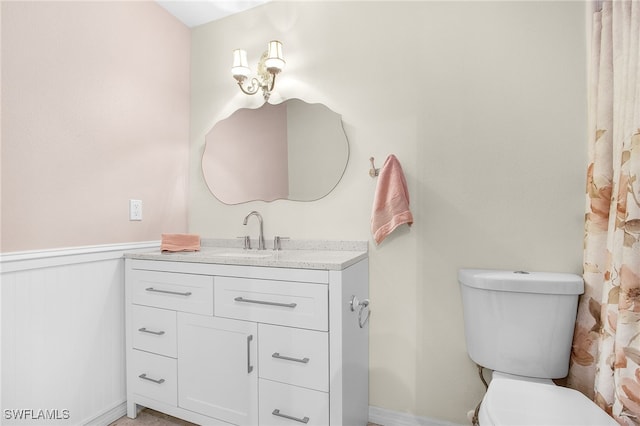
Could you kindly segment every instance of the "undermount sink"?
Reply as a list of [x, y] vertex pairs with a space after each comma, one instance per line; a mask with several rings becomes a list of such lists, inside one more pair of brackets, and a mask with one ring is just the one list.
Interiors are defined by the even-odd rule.
[[224, 257], [247, 258], [265, 258], [273, 256], [271, 253], [267, 253], [254, 251], [246, 251], [241, 251], [228, 252], [218, 253], [214, 255]]

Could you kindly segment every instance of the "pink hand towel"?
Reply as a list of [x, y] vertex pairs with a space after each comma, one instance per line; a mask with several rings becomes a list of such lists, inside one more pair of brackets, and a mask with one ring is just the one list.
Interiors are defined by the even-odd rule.
[[409, 194], [407, 188], [406, 180], [400, 164], [398, 160], [394, 155], [390, 155], [386, 160], [379, 174], [373, 206], [371, 221], [371, 228], [376, 244], [380, 244], [386, 237], [400, 225], [405, 224], [411, 225], [413, 222], [413, 217], [409, 207]]
[[162, 234], [161, 247], [161, 251], [177, 252], [182, 251], [200, 251], [200, 239], [199, 235], [191, 234]]

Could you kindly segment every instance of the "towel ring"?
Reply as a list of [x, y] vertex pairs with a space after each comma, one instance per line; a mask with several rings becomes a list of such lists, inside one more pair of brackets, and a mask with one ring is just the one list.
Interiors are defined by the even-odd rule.
[[373, 179], [373, 177], [377, 177], [379, 174], [380, 169], [375, 167], [374, 161], [374, 157], [370, 157], [371, 167], [370, 172], [369, 170], [369, 174]]
[[367, 314], [363, 321], [362, 316], [364, 308], [368, 308], [369, 304], [369, 299], [364, 299], [366, 300], [362, 301], [360, 307], [358, 315], [358, 323], [360, 328], [363, 328], [366, 323], [367, 323], [369, 319], [371, 314], [371, 310], [367, 309]]
[[[350, 308], [352, 312], [355, 312], [356, 308], [358, 308], [358, 324], [360, 328], [364, 328], [370, 317], [371, 312], [369, 308], [370, 303], [369, 299], [365, 299], [361, 301], [354, 295], [350, 302]], [[363, 320], [362, 316], [365, 309], [367, 309], [367, 315]]]

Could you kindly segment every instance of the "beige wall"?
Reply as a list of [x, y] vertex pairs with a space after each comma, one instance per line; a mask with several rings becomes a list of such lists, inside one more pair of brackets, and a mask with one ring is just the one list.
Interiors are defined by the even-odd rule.
[[[161, 232], [184, 232], [187, 228], [186, 203], [189, 132], [189, 80], [190, 30], [153, 2], [20, 2], [2, 1], [2, 163], [1, 252], [98, 244], [159, 240]], [[128, 199], [143, 200], [143, 222], [128, 221]]]
[[[585, 78], [584, 3], [575, 2], [276, 2], [192, 30], [192, 68], [189, 230], [203, 235], [232, 238], [246, 233], [241, 218], [255, 208], [265, 217], [265, 236], [370, 240], [372, 312], [370, 405], [466, 424], [466, 412], [475, 407], [484, 389], [466, 352], [456, 269], [463, 267], [478, 267], [581, 272], [585, 163]], [[199, 166], [205, 135], [214, 123], [234, 109], [260, 103], [259, 95], [250, 98], [240, 93], [229, 73], [233, 48], [247, 48], [252, 67], [270, 39], [281, 39], [287, 64], [272, 99], [298, 97], [308, 102], [322, 102], [343, 116], [352, 155], [341, 184], [325, 199], [308, 203], [280, 201], [229, 206], [221, 204], [208, 192]], [[404, 227], [378, 247], [374, 247], [368, 225], [376, 181], [368, 176], [369, 156], [374, 156], [379, 167], [392, 152], [401, 160], [408, 181], [415, 224], [409, 229]]]
[[[206, 236], [232, 238], [246, 233], [241, 218], [255, 208], [265, 216], [265, 236], [369, 240], [371, 244], [371, 405], [464, 424], [482, 394], [482, 386], [466, 354], [456, 270], [467, 266], [579, 272], [581, 263], [585, 148], [585, 76], [584, 3], [573, 2], [275, 2], [191, 31], [191, 111], [189, 104], [189, 31], [152, 2], [10, 2], [2, 1], [2, 252], [44, 248], [157, 239], [160, 232], [187, 231], [185, 216], [189, 207], [189, 231]], [[241, 95], [229, 73], [232, 49], [247, 48], [252, 67], [272, 37], [283, 41], [287, 63], [272, 99], [297, 97], [309, 102], [321, 102], [342, 115], [350, 145], [350, 161], [340, 185], [325, 199], [309, 203], [283, 201], [227, 206], [217, 201], [206, 188], [199, 165], [206, 134], [215, 122], [239, 107], [256, 106], [261, 98]], [[380, 167], [389, 153], [398, 155], [407, 176], [416, 224], [401, 229], [376, 248], [369, 232], [369, 217], [376, 181], [368, 176], [370, 155]], [[128, 222], [128, 199], [144, 200], [144, 221]], [[187, 148], [189, 114], [191, 118], [190, 155]]]

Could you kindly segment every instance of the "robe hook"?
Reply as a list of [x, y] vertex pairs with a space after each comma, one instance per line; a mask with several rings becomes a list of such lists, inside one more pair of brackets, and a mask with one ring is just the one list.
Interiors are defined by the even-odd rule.
[[374, 161], [374, 157], [370, 157], [371, 167], [372, 167], [369, 172], [369, 174], [371, 177], [375, 177], [379, 175], [379, 173], [380, 169], [375, 167]]

